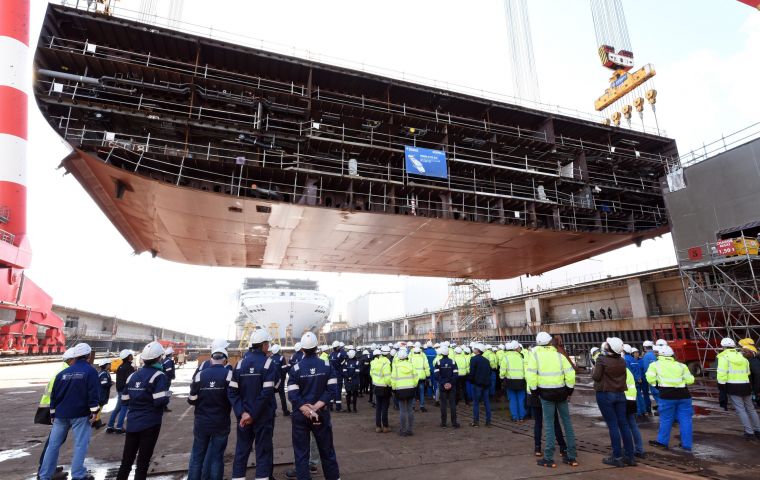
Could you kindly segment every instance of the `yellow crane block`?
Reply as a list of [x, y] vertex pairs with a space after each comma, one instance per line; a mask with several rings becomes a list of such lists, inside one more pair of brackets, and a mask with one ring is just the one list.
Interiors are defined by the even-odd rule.
[[595, 108], [598, 112], [603, 110], [653, 77], [656, 73], [654, 68], [650, 63], [633, 72], [627, 72], [623, 70], [617, 70], [610, 79], [610, 88], [606, 89], [604, 94], [595, 101]]

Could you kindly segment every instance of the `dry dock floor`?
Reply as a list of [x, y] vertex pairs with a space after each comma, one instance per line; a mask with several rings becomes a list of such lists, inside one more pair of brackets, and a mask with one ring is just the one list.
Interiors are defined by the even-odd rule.
[[[716, 402], [705, 395], [695, 398], [697, 414], [694, 420], [695, 444], [693, 457], [677, 450], [655, 451], [645, 443], [656, 437], [657, 419], [641, 422], [640, 427], [649, 457], [634, 468], [616, 469], [603, 465], [600, 460], [609, 452], [609, 438], [586, 377], [579, 376], [580, 385], [571, 401], [571, 412], [578, 442], [580, 467], [571, 468], [560, 463], [556, 469], [537, 468], [533, 454], [532, 421], [519, 424], [509, 421], [504, 398], [494, 404], [494, 427], [469, 427], [471, 411], [462, 404], [459, 409], [461, 429], [441, 429], [439, 410], [429, 401], [427, 413], [415, 413], [414, 437], [402, 438], [394, 433], [378, 434], [374, 433], [374, 412], [366, 397], [358, 399], [359, 414], [340, 413], [333, 415], [335, 444], [343, 480], [388, 480], [402, 478], [516, 479], [539, 478], [568, 478], [599, 479], [641, 477], [649, 480], [691, 478], [734, 479], [760, 479], [760, 441], [744, 441], [735, 413], [719, 409]], [[42, 445], [50, 428], [33, 424], [32, 420], [44, 385], [57, 370], [59, 363], [0, 367], [0, 479], [34, 479]], [[172, 412], [166, 413], [151, 469], [153, 479], [184, 479], [192, 442], [193, 408], [186, 403], [190, 377], [196, 365], [191, 363], [178, 370], [178, 378], [173, 385]], [[86, 463], [98, 480], [114, 478], [122, 453], [124, 436], [109, 434], [102, 428], [93, 434]], [[281, 479], [293, 460], [289, 420], [278, 413], [275, 429], [275, 478]], [[235, 440], [233, 429], [225, 456], [226, 474], [229, 479]], [[70, 461], [71, 449], [68, 443], [62, 450], [59, 464], [65, 465]], [[398, 412], [390, 410], [391, 427], [398, 426]], [[671, 440], [672, 445], [678, 445], [677, 432]], [[254, 470], [249, 469], [248, 478], [254, 478]], [[114, 399], [105, 409], [113, 408]]]

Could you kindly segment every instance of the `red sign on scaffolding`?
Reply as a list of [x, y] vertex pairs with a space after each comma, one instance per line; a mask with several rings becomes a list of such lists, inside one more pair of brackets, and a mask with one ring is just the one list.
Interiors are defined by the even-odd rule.
[[723, 255], [736, 255], [736, 250], [735, 245], [733, 239], [729, 239], [725, 240], [720, 240], [716, 242], [716, 249], [718, 254]]
[[688, 252], [688, 256], [690, 261], [697, 261], [702, 260], [703, 256], [703, 251], [701, 247], [698, 246], [696, 247], [689, 248]]

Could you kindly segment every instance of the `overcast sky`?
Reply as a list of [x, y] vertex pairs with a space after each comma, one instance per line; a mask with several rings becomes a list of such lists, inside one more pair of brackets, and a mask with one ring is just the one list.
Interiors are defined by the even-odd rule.
[[[28, 274], [61, 304], [105, 314], [213, 336], [223, 335], [236, 312], [235, 293], [245, 276], [274, 276], [319, 279], [323, 291], [335, 297], [336, 314], [344, 310], [346, 302], [368, 290], [399, 291], [409, 283], [403, 277], [393, 276], [253, 270], [188, 266], [134, 254], [129, 246], [75, 180], [56, 169], [66, 151], [56, 133], [45, 123], [32, 99], [29, 108], [28, 225], [35, 260]], [[352, 61], [507, 95], [511, 90], [503, 0], [441, 1], [404, 0], [362, 1], [227, 1], [219, 2], [185, 1], [183, 19], [213, 32], [233, 32], [270, 42]], [[650, 63], [656, 66], [657, 110], [660, 127], [676, 140], [682, 153], [760, 120], [757, 114], [760, 95], [756, 80], [760, 75], [760, 13], [735, 0], [638, 0], [623, 2], [637, 64]], [[591, 113], [594, 99], [604, 90], [608, 74], [599, 62], [588, 0], [530, 0], [529, 7], [541, 101]], [[674, 263], [672, 244], [669, 237], [645, 242], [640, 248], [631, 246], [522, 282], [526, 285], [572, 282], [601, 275], [625, 273]], [[415, 300], [406, 306], [409, 313], [443, 305], [446, 295], [445, 278], [411, 282]], [[32, 0], [32, 40], [36, 39], [47, 2]], [[492, 282], [495, 297], [520, 290], [519, 279]], [[139, 0], [122, 0], [116, 8], [138, 8]], [[169, 0], [159, 0], [158, 15], [165, 15]]]

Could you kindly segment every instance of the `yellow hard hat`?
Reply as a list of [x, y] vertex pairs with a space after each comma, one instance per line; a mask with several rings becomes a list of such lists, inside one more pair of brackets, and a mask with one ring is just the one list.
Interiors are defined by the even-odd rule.
[[755, 346], [751, 345], [744, 345], [742, 348], [750, 351], [756, 354], [758, 353], [758, 349]]
[[749, 346], [754, 346], [755, 344], [754, 340], [750, 338], [743, 338], [745, 339], [741, 339], [738, 343], [740, 343], [738, 344], [744, 347]]

